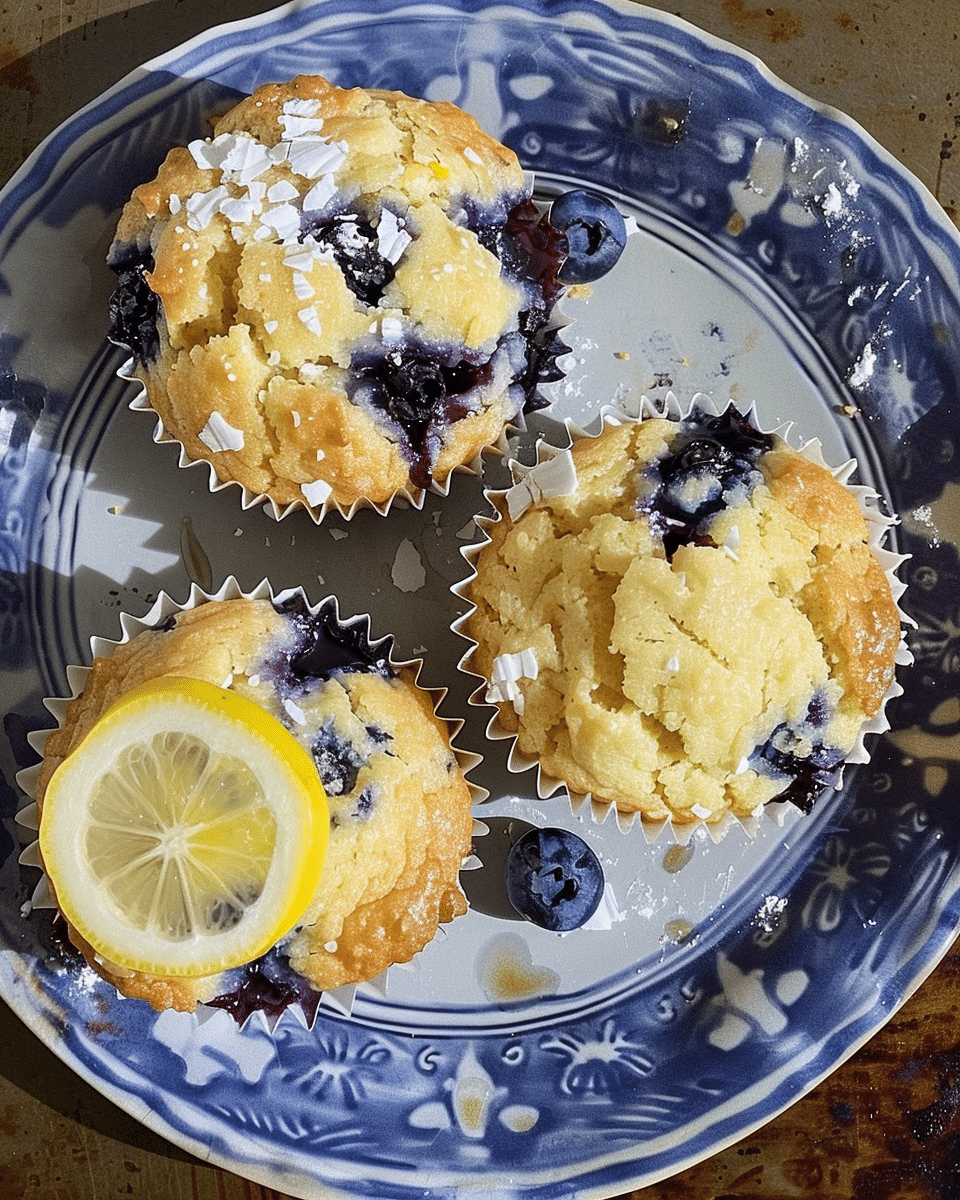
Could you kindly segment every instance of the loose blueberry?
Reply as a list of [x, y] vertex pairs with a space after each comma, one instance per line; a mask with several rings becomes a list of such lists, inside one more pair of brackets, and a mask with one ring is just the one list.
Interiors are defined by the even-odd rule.
[[565, 234], [568, 248], [567, 257], [560, 270], [559, 277], [564, 284], [575, 284], [594, 281], [611, 270], [618, 260], [626, 244], [627, 234], [624, 219], [614, 204], [606, 198], [579, 188], [563, 194], [552, 202], [549, 219], [554, 228]]
[[539, 926], [552, 931], [563, 932], [579, 928], [595, 913], [605, 888], [602, 868], [595, 854], [580, 837], [562, 828], [533, 828], [524, 833], [511, 847], [506, 859], [506, 888], [509, 901], [520, 914]]

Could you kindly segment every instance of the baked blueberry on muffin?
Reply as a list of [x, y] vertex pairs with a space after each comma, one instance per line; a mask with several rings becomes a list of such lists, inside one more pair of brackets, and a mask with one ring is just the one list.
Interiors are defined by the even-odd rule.
[[516, 736], [517, 750], [575, 791], [649, 818], [680, 823], [754, 814], [775, 797], [807, 809], [832, 782], [891, 688], [900, 640], [899, 611], [858, 500], [824, 465], [755, 428], [731, 407], [718, 416], [696, 410], [684, 420], [656, 418], [605, 426], [599, 437], [579, 437], [568, 450], [534, 468], [509, 491], [492, 496], [499, 516], [475, 556], [475, 575], [458, 590], [475, 606], [462, 628], [477, 645], [464, 664], [489, 680], [484, 697], [498, 706], [500, 725]]
[[[146, 998], [154, 1007], [190, 1010], [199, 1002], [213, 1002], [244, 1016], [267, 996], [276, 1007], [337, 986], [370, 980], [395, 963], [408, 961], [432, 939], [439, 926], [467, 910], [457, 874], [471, 846], [471, 797], [442, 720], [436, 717], [430, 696], [416, 685], [410, 670], [390, 663], [389, 640], [372, 645], [361, 623], [341, 624], [329, 603], [314, 613], [297, 597], [285, 603], [243, 598], [203, 602], [120, 644], [111, 656], [97, 657], [80, 693], [46, 743], [37, 790], [41, 848], [57, 845], [52, 830], [45, 840], [45, 795], [54, 796], [58, 769], [108, 722], [118, 703], [152, 686], [220, 689], [222, 710], [244, 702], [281, 731], [270, 742], [281, 749], [289, 736], [326, 793], [323, 863], [304, 861], [300, 868], [313, 880], [281, 937], [254, 960], [204, 974], [133, 969], [94, 947], [72, 924], [71, 938], [98, 972], [126, 995]], [[97, 791], [96, 840], [88, 834], [78, 853], [108, 908], [119, 895], [128, 913], [139, 901], [129, 884], [130, 838], [141, 838], [138, 860], [175, 875], [183, 840], [195, 838], [204, 865], [224, 866], [235, 896], [197, 905], [208, 926], [229, 932], [243, 906], [256, 900], [246, 875], [231, 868], [230, 856], [263, 854], [263, 816], [252, 819], [238, 843], [233, 830], [245, 821], [244, 754], [232, 761], [226, 785], [237, 793], [227, 808], [220, 787], [212, 814], [204, 822], [194, 810], [204, 799], [206, 757], [198, 764], [198, 750], [165, 742], [159, 747], [178, 789], [187, 778], [194, 808], [178, 822], [161, 819], [174, 787], [152, 800], [153, 783], [137, 793], [138, 820], [116, 816], [130, 807], [123, 787], [131, 778], [156, 778], [152, 755], [141, 752], [106, 766], [119, 782]], [[195, 934], [167, 922], [170, 961], [181, 963]], [[78, 827], [87, 822], [95, 801], [71, 795], [58, 799], [57, 821], [70, 821], [66, 805], [76, 805]], [[195, 885], [173, 880], [177, 913]], [[152, 937], [156, 914], [143, 913], [142, 925]], [[59, 883], [51, 860], [46, 864], [55, 893]], [[159, 893], [155, 872], [144, 883]], [[231, 825], [231, 839], [223, 839], [224, 819]]]
[[149, 404], [191, 460], [208, 460], [220, 481], [234, 481], [283, 510], [298, 503], [317, 513], [332, 504], [346, 511], [359, 501], [383, 507], [398, 493], [417, 499], [499, 437], [534, 399], [539, 380], [559, 378], [555, 360], [564, 349], [550, 323], [564, 243], [531, 201], [528, 183], [515, 154], [484, 133], [474, 119], [450, 103], [430, 103], [393, 92], [336, 88], [322, 78], [301, 76], [288, 83], [263, 86], [216, 122], [212, 136], [171, 150], [154, 180], [137, 188], [123, 212], [108, 259], [119, 280], [111, 303], [113, 339], [129, 347]]

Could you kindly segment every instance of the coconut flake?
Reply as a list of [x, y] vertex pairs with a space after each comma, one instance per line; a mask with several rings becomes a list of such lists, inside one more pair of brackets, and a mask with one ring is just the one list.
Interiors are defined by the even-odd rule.
[[237, 451], [243, 448], [245, 440], [243, 431], [230, 425], [217, 410], [213, 410], [205, 426], [199, 433], [199, 438], [212, 452]]
[[318, 133], [324, 124], [322, 117], [314, 117], [291, 115], [282, 115], [279, 120], [283, 130], [282, 137], [289, 140], [308, 135]]
[[507, 507], [511, 520], [517, 520], [530, 505], [538, 503], [541, 498], [553, 498], [574, 494], [577, 486], [576, 470], [571, 450], [568, 448], [541, 462], [527, 472], [506, 494]]
[[403, 332], [403, 325], [399, 318], [392, 316], [384, 316], [380, 323], [380, 336], [386, 342], [395, 342], [401, 339]]
[[308, 299], [315, 295], [315, 290], [305, 275], [298, 271], [294, 271], [293, 276], [293, 288], [296, 298], [302, 300]]
[[[202, 139], [196, 139], [188, 143], [188, 149], [195, 162], [201, 169], [208, 170], [212, 169], [219, 170], [223, 161], [230, 149], [230, 145], [224, 145], [229, 135], [223, 135], [213, 141]], [[229, 142], [232, 146], [232, 137]]]
[[318, 479], [312, 482], [301, 484], [300, 490], [311, 507], [319, 507], [332, 493], [332, 487], [324, 479]]
[[248, 196], [238, 197], [227, 196], [219, 205], [219, 210], [232, 225], [246, 225], [251, 223], [260, 210], [260, 202], [254, 200]]
[[348, 147], [344, 142], [331, 142], [319, 136], [304, 136], [286, 143], [289, 147], [287, 159], [291, 168], [296, 174], [309, 179], [318, 179], [323, 176], [337, 171], [346, 159]]
[[193, 193], [186, 201], [187, 221], [189, 228], [195, 231], [201, 231], [206, 229], [212, 219], [220, 210], [220, 205], [231, 197], [226, 188], [221, 185], [209, 191]]
[[317, 114], [321, 106], [320, 100], [315, 97], [293, 97], [284, 101], [281, 112], [285, 115], [312, 117]]
[[535, 652], [531, 647], [518, 652], [498, 655], [493, 662], [490, 684], [486, 692], [486, 700], [491, 703], [510, 702], [518, 714], [523, 714], [523, 696], [518, 684], [519, 679], [528, 678], [534, 680], [538, 677], [538, 663]]
[[410, 540], [405, 538], [399, 545], [396, 552], [391, 573], [391, 577], [394, 584], [400, 591], [409, 593], [417, 591], [423, 587], [426, 581], [426, 573], [419, 552]]
[[317, 336], [321, 335], [322, 331], [318, 313], [316, 307], [312, 305], [302, 309], [297, 312], [297, 316], [310, 332]]
[[283, 203], [266, 210], [261, 217], [262, 225], [274, 231], [279, 238], [283, 239], [294, 236], [300, 231], [300, 213], [292, 204]]
[[282, 179], [273, 184], [267, 189], [266, 196], [267, 200], [273, 204], [280, 203], [297, 198], [300, 192], [290, 180]]
[[739, 557], [738, 552], [741, 546], [742, 537], [738, 525], [733, 525], [730, 530], [724, 542], [723, 549], [725, 554], [734, 561], [739, 561]]
[[382, 257], [393, 264], [397, 263], [405, 250], [412, 240], [411, 236], [406, 230], [403, 221], [389, 209], [383, 208], [376, 230], [377, 234], [378, 250]]
[[225, 139], [223, 144], [226, 151], [220, 164], [220, 169], [224, 178], [243, 186], [254, 181], [273, 165], [269, 148], [252, 137], [241, 135], [220, 135]]
[[335, 257], [332, 247], [322, 246], [313, 238], [307, 237], [296, 249], [292, 249], [283, 260], [283, 265], [293, 270], [309, 272], [315, 263], [320, 261], [335, 262]]
[[309, 212], [316, 211], [325, 207], [337, 193], [337, 187], [332, 174], [324, 174], [318, 181], [303, 197], [303, 210]]

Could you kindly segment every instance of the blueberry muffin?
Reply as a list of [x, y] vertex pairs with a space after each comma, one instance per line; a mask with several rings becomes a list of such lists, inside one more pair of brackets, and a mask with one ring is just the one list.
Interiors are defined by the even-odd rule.
[[[253, 700], [279, 720], [312, 755], [327, 795], [332, 826], [319, 887], [298, 926], [268, 955], [274, 975], [281, 959], [284, 977], [297, 976], [302, 990], [316, 992], [373, 978], [394, 963], [407, 961], [430, 941], [440, 925], [465, 912], [466, 902], [457, 877], [470, 848], [472, 825], [470, 792], [449, 742], [446, 726], [435, 714], [429, 696], [415, 684], [408, 671], [391, 665], [388, 642], [372, 646], [360, 626], [338, 622], [329, 603], [314, 614], [298, 598], [282, 606], [266, 600], [240, 598], [200, 604], [118, 646], [113, 656], [96, 658], [80, 695], [70, 703], [64, 722], [48, 739], [36, 791], [42, 826], [43, 794], [52, 772], [117, 698], [139, 684], [162, 675], [186, 676], [229, 688]], [[126, 995], [145, 998], [156, 1008], [193, 1009], [198, 1002], [218, 999], [223, 1007], [261, 971], [261, 963], [204, 978], [164, 978], [123, 970], [99, 959], [75, 932], [73, 938], [95, 969]]]
[[498, 705], [501, 725], [516, 735], [517, 749], [574, 790], [651, 819], [680, 823], [752, 815], [774, 797], [807, 808], [830, 785], [890, 690], [900, 641], [899, 611], [857, 498], [827, 469], [774, 436], [759, 432], [732, 408], [717, 417], [696, 410], [685, 420], [658, 418], [606, 426], [597, 438], [586, 437], [494, 499], [499, 516], [475, 558], [476, 574], [461, 590], [475, 606], [464, 627], [477, 646], [467, 665], [488, 679], [486, 699]]
[[135, 373], [169, 436], [180, 442], [190, 460], [208, 460], [220, 481], [233, 481], [285, 511], [296, 504], [321, 513], [332, 504], [347, 512], [359, 501], [382, 507], [400, 493], [421, 500], [425, 489], [442, 486], [453, 468], [469, 463], [535, 400], [538, 380], [559, 378], [554, 360], [564, 349], [550, 323], [564, 242], [531, 202], [528, 182], [514, 153], [484, 133], [474, 119], [450, 103], [430, 103], [393, 92], [336, 88], [320, 77], [264, 86], [216, 121], [211, 137], [172, 149], [153, 180], [137, 188], [123, 211], [108, 260], [119, 280], [111, 302], [112, 338], [132, 350]]

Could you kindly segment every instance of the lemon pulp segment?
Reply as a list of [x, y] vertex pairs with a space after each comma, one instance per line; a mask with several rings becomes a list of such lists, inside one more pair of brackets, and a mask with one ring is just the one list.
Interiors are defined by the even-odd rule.
[[311, 756], [277, 720], [249, 699], [198, 680], [162, 676], [124, 694], [53, 773], [43, 798], [40, 837], [41, 855], [62, 912], [85, 940], [110, 964], [155, 975], [198, 976], [213, 974], [256, 958], [294, 927], [317, 890], [329, 826], [326, 799]]

